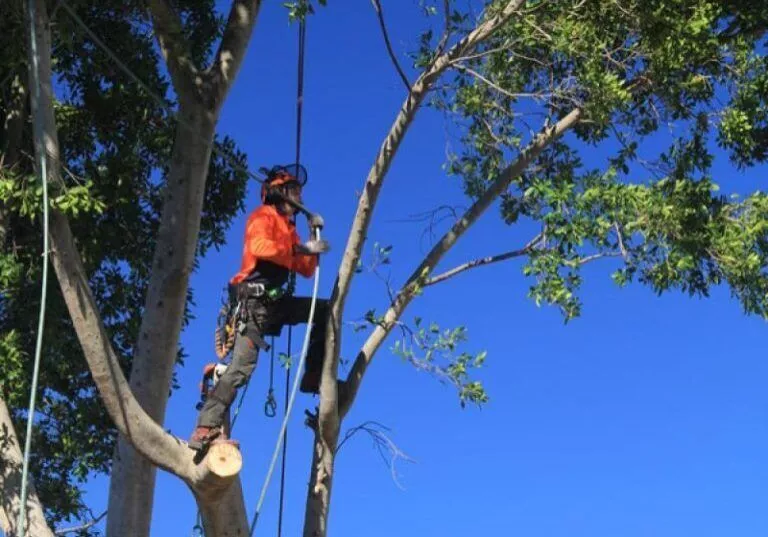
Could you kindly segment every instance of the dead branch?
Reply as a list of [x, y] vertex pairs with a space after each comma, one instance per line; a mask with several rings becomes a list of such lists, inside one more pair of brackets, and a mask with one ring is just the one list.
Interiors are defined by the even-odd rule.
[[413, 463], [415, 461], [399, 448], [389, 436], [390, 429], [380, 423], [373, 421], [367, 421], [359, 425], [349, 429], [335, 450], [337, 455], [344, 444], [356, 434], [360, 432], [365, 432], [370, 436], [377, 451], [385, 464], [390, 470], [391, 476], [393, 481], [399, 488], [404, 489], [398, 480], [396, 468], [397, 461], [401, 460]]

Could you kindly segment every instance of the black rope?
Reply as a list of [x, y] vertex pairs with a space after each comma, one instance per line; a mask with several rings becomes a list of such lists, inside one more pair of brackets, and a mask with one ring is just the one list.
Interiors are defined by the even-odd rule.
[[[286, 464], [288, 433], [286, 428], [282, 452], [281, 471], [279, 504], [278, 523], [277, 537], [281, 537], [282, 533], [282, 526], [284, 502], [285, 482]], [[284, 414], [288, 409], [290, 393], [290, 382], [291, 372], [290, 367], [286, 367], [286, 386], [285, 391]], [[288, 330], [287, 353], [289, 357], [291, 356], [292, 326], [288, 326]]]
[[[295, 156], [296, 169], [299, 170], [301, 151], [304, 80], [304, 70], [306, 27], [305, 19], [301, 19], [299, 27], [298, 38], [297, 85], [296, 121], [296, 133]], [[282, 527], [284, 504], [286, 464], [288, 433], [286, 429], [282, 451], [278, 523], [277, 537], [282, 537]], [[290, 395], [290, 382], [291, 372], [290, 367], [286, 367], [286, 381], [284, 411], [287, 413]], [[292, 357], [292, 326], [288, 326], [287, 356]], [[291, 273], [291, 278], [295, 279], [295, 273]]]
[[302, 128], [304, 81], [304, 67], [305, 45], [306, 27], [305, 20], [301, 19], [299, 27], [298, 45], [297, 86], [296, 131], [296, 145], [295, 143], [296, 157], [295, 159], [297, 170], [300, 163], [300, 156], [302, 132]]

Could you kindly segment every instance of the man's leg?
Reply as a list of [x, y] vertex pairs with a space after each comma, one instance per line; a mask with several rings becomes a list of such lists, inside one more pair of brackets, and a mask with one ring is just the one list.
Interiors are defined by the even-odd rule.
[[[306, 360], [304, 374], [301, 381], [300, 390], [305, 393], [318, 393], [325, 351], [325, 340], [328, 315], [328, 301], [324, 299], [317, 299], [312, 328], [310, 335], [310, 343]], [[311, 299], [307, 297], [288, 297], [281, 302], [281, 323], [287, 325], [294, 325], [307, 322], [311, 304]]]
[[234, 345], [232, 361], [212, 391], [207, 397], [199, 414], [196, 427], [189, 444], [194, 449], [200, 449], [203, 441], [212, 434], [216, 435], [220, 434], [226, 415], [239, 387], [244, 386], [257, 366], [259, 346], [264, 344], [261, 335], [264, 314], [263, 307], [252, 306], [243, 331], [237, 334]]

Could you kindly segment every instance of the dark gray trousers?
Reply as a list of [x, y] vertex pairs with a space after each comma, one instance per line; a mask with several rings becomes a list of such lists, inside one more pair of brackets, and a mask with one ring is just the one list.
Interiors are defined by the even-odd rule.
[[[259, 352], [258, 339], [270, 335], [279, 335], [282, 327], [286, 325], [295, 325], [307, 322], [311, 303], [311, 298], [290, 296], [273, 301], [249, 298], [245, 303], [248, 314], [244, 329], [236, 334], [231, 363], [205, 401], [198, 417], [197, 426], [216, 427], [223, 425], [225, 417], [236, 395], [237, 389], [247, 383], [257, 365]], [[328, 306], [327, 300], [317, 299], [305, 370], [305, 374], [313, 374], [318, 376], [322, 368]]]

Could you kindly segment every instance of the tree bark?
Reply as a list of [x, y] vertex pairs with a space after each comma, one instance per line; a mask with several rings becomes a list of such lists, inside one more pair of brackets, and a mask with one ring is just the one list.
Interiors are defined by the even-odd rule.
[[[145, 311], [136, 348], [130, 380], [131, 390], [151, 419], [161, 424], [164, 420], [186, 300], [189, 277], [192, 271], [202, 209], [203, 195], [208, 168], [215, 121], [200, 105], [181, 105], [180, 113], [186, 123], [178, 127], [165, 197], [164, 208], [152, 268], [152, 274], [145, 302]], [[149, 535], [156, 473], [152, 464], [136, 452], [130, 441], [121, 436], [118, 442], [111, 479], [107, 524], [107, 536], [125, 535], [126, 528], [131, 527], [133, 536]]]
[[[335, 460], [335, 449], [338, 444], [338, 432], [334, 438], [323, 438], [316, 427], [313, 445], [313, 454], [310, 472], [310, 479], [305, 510], [305, 519], [303, 533], [304, 537], [318, 537], [327, 535], [327, 526], [329, 513], [333, 471]], [[332, 450], [326, 448], [329, 444], [335, 446]]]
[[[7, 535], [16, 535], [17, 522], [20, 506], [20, 498], [23, 455], [8, 409], [4, 400], [0, 397], [0, 528]], [[36, 493], [33, 481], [30, 477], [26, 509], [26, 537], [54, 537], [54, 533], [47, 525], [42, 507]]]
[[310, 476], [304, 531], [305, 537], [322, 537], [326, 536], [333, 471], [334, 453], [338, 440], [341, 421], [340, 405], [348, 409], [349, 402], [339, 401], [337, 386], [338, 357], [341, 345], [340, 336], [345, 303], [353, 279], [372, 218], [374, 209], [386, 175], [398, 150], [424, 99], [434, 84], [453, 62], [471, 52], [513, 16], [526, 0], [511, 0], [494, 15], [487, 18], [444, 53], [438, 55], [413, 84], [398, 114], [382, 144], [366, 179], [347, 241], [338, 275], [330, 301], [325, 354], [328, 358], [324, 363], [320, 389], [320, 401], [312, 470], [315, 475]]
[[[211, 448], [209, 455], [201, 463], [194, 460], [195, 453], [182, 441], [165, 432], [159, 424], [151, 418], [135, 397], [124, 375], [98, 312], [81, 259], [77, 251], [68, 221], [64, 215], [52, 208], [50, 227], [52, 262], [67, 307], [90, 370], [104, 405], [121, 435], [140, 451], [142, 457], [183, 479], [193, 491], [203, 509], [214, 522], [208, 537], [222, 537], [226, 535], [244, 535], [248, 532], [244, 504], [230, 499], [225, 506], [218, 499], [241, 493], [237, 474], [240, 468], [239, 452], [234, 453], [225, 446]], [[41, 98], [38, 104], [43, 118], [43, 146], [36, 144], [35, 151], [47, 159], [51, 182], [60, 182], [59, 145], [53, 110], [53, 94], [51, 82], [50, 39], [44, 0], [36, 0], [39, 20], [35, 21], [41, 47], [39, 60], [40, 68]], [[141, 536], [143, 521], [124, 520], [124, 526], [118, 529], [116, 535]], [[164, 402], [167, 398], [168, 390], [168, 384], [161, 394]], [[169, 360], [172, 364], [175, 360], [175, 343]], [[229, 524], [214, 523], [226, 519]], [[226, 459], [226, 464], [221, 464], [221, 459]], [[161, 282], [173, 286], [173, 282]]]
[[[204, 192], [218, 113], [242, 61], [261, 4], [259, 0], [234, 0], [219, 51], [210, 72], [203, 73], [192, 65], [181, 29], [182, 22], [166, 0], [151, 0], [150, 7], [159, 42], [180, 100], [179, 119], [165, 195], [162, 218], [153, 259], [152, 273], [145, 302], [145, 310], [131, 370], [131, 387], [138, 401], [153, 420], [163, 424], [177, 350], [189, 280], [196, 252]], [[121, 436], [116, 451], [110, 485], [107, 536], [124, 536], [126, 527], [131, 527], [135, 536], [149, 536], [156, 472], [152, 464], [136, 452], [129, 441]]]

